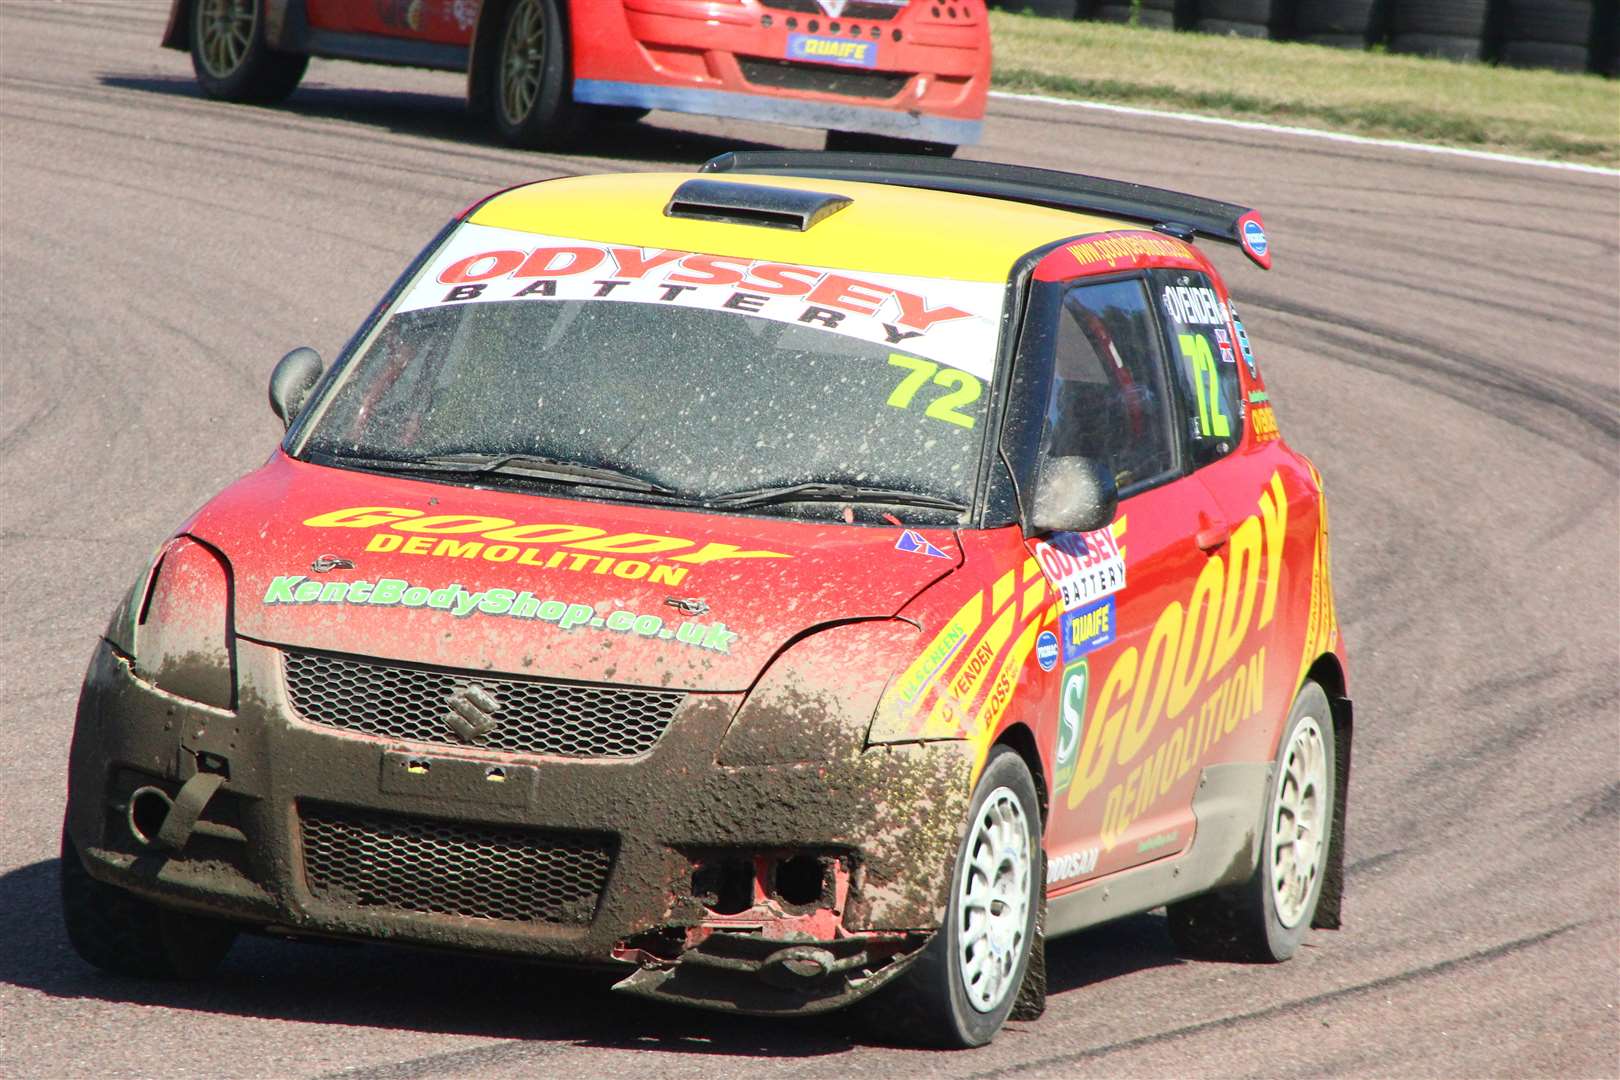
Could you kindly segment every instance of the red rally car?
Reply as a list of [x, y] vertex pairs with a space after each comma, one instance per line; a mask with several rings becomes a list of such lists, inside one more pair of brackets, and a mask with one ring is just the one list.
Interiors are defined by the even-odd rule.
[[310, 349], [289, 352], [272, 373], [269, 398], [288, 431], [271, 458], [185, 521], [140, 574], [95, 648], [78, 707], [62, 853], [63, 908], [72, 944], [96, 966], [156, 977], [205, 973], [244, 928], [290, 936], [373, 938], [617, 969], [622, 992], [756, 1014], [814, 1012], [863, 1001], [892, 1036], [952, 1047], [985, 1044], [1006, 1019], [1042, 1011], [1046, 938], [1167, 904], [1171, 936], [1190, 955], [1286, 960], [1310, 927], [1338, 926], [1352, 713], [1329, 573], [1328, 522], [1319, 475], [1280, 435], [1266, 385], [1224, 284], [1193, 238], [1232, 242], [1263, 267], [1271, 258], [1260, 216], [1242, 207], [1118, 182], [1015, 167], [883, 154], [727, 154], [693, 174], [582, 175], [491, 195], [449, 223], [406, 271], [328, 371]]
[[827, 129], [829, 149], [899, 149], [942, 154], [978, 140], [990, 78], [990, 42], [985, 0], [587, 0], [173, 0], [163, 45], [189, 51], [200, 87], [212, 98], [273, 103], [292, 93], [312, 56], [467, 72], [469, 104], [478, 112], [491, 111], [502, 134], [516, 146], [562, 146], [595, 121], [636, 118], [653, 108]]

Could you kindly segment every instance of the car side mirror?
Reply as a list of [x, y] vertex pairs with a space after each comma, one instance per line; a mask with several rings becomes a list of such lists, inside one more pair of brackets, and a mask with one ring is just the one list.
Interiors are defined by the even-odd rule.
[[303, 406], [310, 392], [323, 373], [323, 363], [318, 352], [308, 347], [299, 347], [289, 352], [280, 359], [273, 370], [269, 384], [269, 399], [272, 410], [283, 422], [288, 429]]
[[1114, 520], [1118, 505], [1118, 491], [1112, 471], [1105, 463], [1090, 457], [1066, 456], [1045, 459], [1036, 486], [1030, 524], [1035, 535], [1053, 532], [1090, 532], [1107, 527]]

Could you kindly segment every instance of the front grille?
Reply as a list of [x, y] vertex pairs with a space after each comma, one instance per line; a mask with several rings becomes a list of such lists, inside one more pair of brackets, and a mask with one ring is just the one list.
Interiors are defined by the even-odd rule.
[[[870, 0], [853, 0], [844, 6], [840, 14], [842, 19], [887, 20], [894, 18], [904, 10], [905, 4], [893, 4], [877, 2]], [[827, 12], [814, 0], [761, 0], [762, 6], [766, 8], [827, 17]]]
[[613, 859], [612, 846], [597, 837], [546, 833], [498, 826], [450, 823], [308, 803], [300, 805], [305, 873], [310, 890], [318, 899], [343, 906], [505, 921], [584, 925], [592, 920]]
[[310, 722], [388, 738], [454, 745], [463, 743], [446, 722], [449, 695], [459, 689], [477, 685], [497, 702], [494, 728], [475, 740], [477, 745], [496, 750], [575, 757], [628, 757], [648, 751], [658, 740], [685, 699], [684, 693], [487, 677], [481, 674], [438, 670], [292, 650], [284, 654], [289, 696], [299, 715]]
[[738, 56], [738, 62], [745, 79], [752, 84], [766, 87], [819, 92], [855, 97], [878, 99], [891, 98], [903, 90], [911, 75], [903, 72], [880, 71], [793, 62], [744, 56]]

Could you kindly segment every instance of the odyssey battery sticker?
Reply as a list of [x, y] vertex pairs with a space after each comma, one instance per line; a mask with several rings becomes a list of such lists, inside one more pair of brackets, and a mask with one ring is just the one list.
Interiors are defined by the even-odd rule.
[[989, 380], [993, 372], [1004, 290], [1003, 283], [974, 282], [849, 271], [784, 262], [578, 240], [468, 224], [454, 236], [395, 308], [396, 313], [474, 303], [562, 300], [635, 302], [700, 308], [802, 326], [898, 348]]

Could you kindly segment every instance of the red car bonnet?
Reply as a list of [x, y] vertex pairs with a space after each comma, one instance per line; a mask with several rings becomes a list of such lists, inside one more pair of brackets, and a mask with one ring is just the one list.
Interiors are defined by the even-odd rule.
[[312, 465], [278, 454], [264, 467], [233, 484], [198, 512], [184, 530], [224, 552], [233, 572], [235, 633], [266, 643], [451, 667], [589, 681], [713, 691], [745, 690], [782, 645], [812, 627], [840, 620], [888, 617], [962, 561], [953, 531], [815, 524], [553, 498], [419, 481]]

